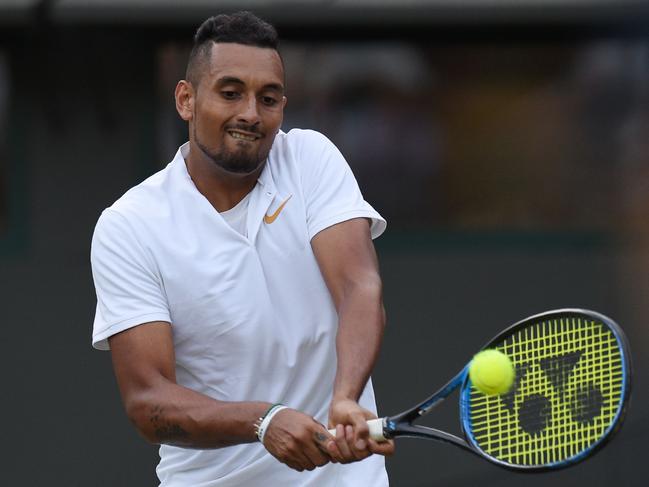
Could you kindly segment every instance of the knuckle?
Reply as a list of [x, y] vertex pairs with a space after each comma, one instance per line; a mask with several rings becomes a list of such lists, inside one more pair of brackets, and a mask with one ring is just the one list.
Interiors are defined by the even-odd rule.
[[363, 459], [370, 455], [370, 454], [371, 453], [366, 450], [355, 450], [355, 457], [359, 460]]
[[345, 463], [351, 463], [356, 461], [356, 457], [350, 454], [347, 458], [346, 457]]
[[296, 435], [296, 439], [300, 442], [305, 443], [311, 438], [311, 434], [309, 430], [305, 429], [303, 429]]

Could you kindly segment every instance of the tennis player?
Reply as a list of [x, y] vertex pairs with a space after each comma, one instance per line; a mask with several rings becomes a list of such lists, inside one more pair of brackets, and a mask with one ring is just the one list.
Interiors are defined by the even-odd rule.
[[161, 445], [157, 473], [162, 486], [384, 486], [388, 483], [383, 456], [393, 453], [393, 442], [377, 443], [369, 438], [365, 419], [377, 417], [370, 375], [379, 350], [384, 324], [382, 289], [372, 239], [384, 232], [385, 220], [365, 201], [343, 156], [327, 138], [313, 130], [280, 131], [285, 104], [283, 64], [274, 27], [247, 12], [211, 17], [196, 32], [185, 79], [178, 83], [175, 93], [177, 112], [188, 123], [189, 139], [165, 168], [129, 191], [101, 214], [93, 237], [91, 257], [97, 300], [92, 343], [98, 349], [110, 349], [123, 402], [130, 420], [148, 441]]

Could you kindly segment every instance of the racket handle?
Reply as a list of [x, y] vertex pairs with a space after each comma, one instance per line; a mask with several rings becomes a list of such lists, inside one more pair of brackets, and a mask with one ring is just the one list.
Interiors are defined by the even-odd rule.
[[[369, 437], [374, 440], [380, 442], [388, 441], [387, 440], [383, 433], [383, 426], [384, 418], [378, 418], [376, 419], [366, 420], [369, 428]], [[336, 436], [336, 429], [330, 429], [329, 432], [332, 436]]]

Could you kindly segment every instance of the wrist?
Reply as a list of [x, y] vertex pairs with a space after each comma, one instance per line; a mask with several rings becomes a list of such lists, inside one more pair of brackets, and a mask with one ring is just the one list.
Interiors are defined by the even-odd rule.
[[344, 401], [350, 401], [357, 402], [359, 397], [354, 391], [348, 390], [337, 390], [333, 392], [332, 403]]
[[254, 424], [255, 433], [259, 441], [263, 444], [265, 435], [269, 425], [275, 415], [280, 411], [288, 408], [280, 403], [275, 403], [270, 406], [263, 415], [256, 420]]

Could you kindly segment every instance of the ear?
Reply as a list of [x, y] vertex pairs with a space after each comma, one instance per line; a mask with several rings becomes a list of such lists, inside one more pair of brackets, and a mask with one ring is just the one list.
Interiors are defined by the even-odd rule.
[[177, 85], [175, 91], [175, 96], [176, 108], [180, 116], [183, 120], [188, 122], [192, 120], [193, 116], [195, 97], [195, 91], [191, 83], [186, 80], [180, 80]]
[[283, 96], [282, 99], [282, 108], [283, 110], [286, 106], [287, 102], [288, 101], [286, 96]]

